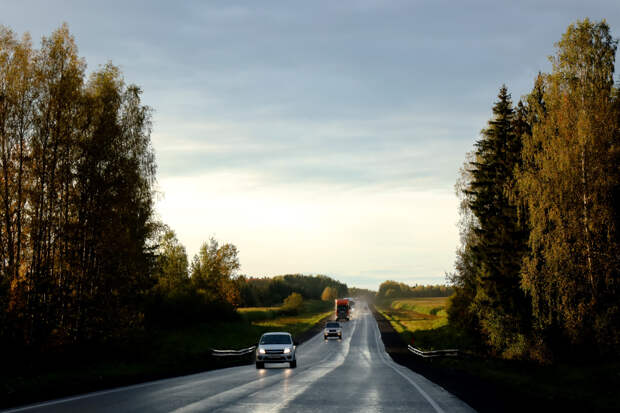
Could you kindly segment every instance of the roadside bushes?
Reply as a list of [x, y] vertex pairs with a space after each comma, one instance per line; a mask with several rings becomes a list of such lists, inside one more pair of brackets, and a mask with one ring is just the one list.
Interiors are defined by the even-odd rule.
[[329, 302], [333, 301], [337, 298], [338, 298], [336, 290], [329, 286], [324, 289], [322, 294], [321, 295], [321, 300]]
[[171, 327], [182, 326], [216, 320], [230, 320], [238, 317], [233, 306], [229, 303], [222, 301], [210, 301], [209, 297], [202, 291], [190, 288], [173, 291], [167, 294], [157, 291], [150, 294], [147, 300], [145, 311], [145, 322], [148, 327]]
[[155, 269], [153, 276], [155, 284], [146, 295], [145, 319], [148, 326], [168, 326], [185, 325], [213, 320], [231, 319], [236, 317], [235, 309], [239, 301], [239, 290], [235, 281], [235, 272], [239, 267], [236, 247], [231, 244], [220, 245], [214, 238], [204, 244], [189, 266], [185, 247], [180, 243], [173, 230], [163, 225], [159, 234]]
[[300, 293], [293, 292], [285, 299], [280, 311], [284, 314], [291, 315], [297, 314], [302, 307], [303, 303], [303, 299]]

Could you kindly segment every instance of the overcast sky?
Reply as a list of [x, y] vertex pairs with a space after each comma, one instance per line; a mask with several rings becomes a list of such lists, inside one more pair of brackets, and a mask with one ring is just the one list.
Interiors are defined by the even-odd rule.
[[446, 272], [452, 270], [458, 241], [457, 202], [453, 188], [459, 167], [489, 118], [499, 87], [505, 82], [515, 101], [530, 89], [537, 71], [549, 71], [548, 57], [568, 25], [581, 18], [606, 19], [615, 38], [620, 35], [620, 1], [361, 1], [63, 1], [0, 1], [0, 23], [19, 33], [30, 32], [37, 48], [41, 39], [66, 21], [91, 70], [108, 61], [120, 66], [127, 81], [143, 87], [143, 101], [154, 109], [153, 141], [159, 167], [157, 212], [162, 220], [173, 228], [191, 256], [211, 236], [239, 247], [242, 273], [257, 276], [291, 273], [327, 274], [354, 286], [376, 289], [381, 281], [392, 279], [409, 283], [444, 283]]

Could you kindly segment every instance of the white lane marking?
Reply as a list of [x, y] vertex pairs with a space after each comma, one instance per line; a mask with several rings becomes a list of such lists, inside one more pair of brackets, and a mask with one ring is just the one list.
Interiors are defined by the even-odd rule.
[[[172, 411], [172, 413], [181, 413], [223, 410], [229, 409], [242, 399], [247, 403], [247, 398], [266, 398], [265, 403], [260, 403], [260, 408], [254, 407], [252, 411], [261, 412], [273, 412], [298, 394], [305, 390], [310, 384], [332, 371], [343, 363], [350, 349], [351, 333], [345, 341], [343, 350], [336, 355], [336, 360], [325, 361], [332, 354], [328, 354], [314, 367], [308, 367], [295, 374], [293, 370], [286, 370], [281, 374], [276, 374], [267, 377], [263, 377], [256, 381], [252, 381], [220, 393], [205, 398]], [[274, 390], [267, 390], [267, 388], [275, 385], [282, 380], [286, 391]], [[357, 322], [352, 329], [356, 330]], [[268, 372], [263, 369], [264, 374]], [[293, 384], [295, 389], [291, 390]]]
[[[329, 368], [318, 372], [320, 373], [313, 373], [309, 379], [303, 383], [293, 383], [292, 379], [287, 392], [283, 393], [283, 397], [275, 403], [272, 403], [273, 407], [277, 408], [276, 412], [290, 411], [288, 404], [299, 395], [304, 392], [315, 382], [324, 376], [330, 373], [343, 364], [349, 354], [351, 341], [358, 324], [358, 320], [353, 320], [354, 325], [343, 344], [343, 351], [339, 352], [337, 359], [329, 364]], [[274, 410], [266, 410], [268, 412]]]
[[[174, 379], [169, 378], [160, 380], [144, 383], [123, 387], [89, 393], [77, 396], [69, 397], [46, 402], [39, 403], [23, 407], [0, 411], [3, 413], [11, 413], [25, 411], [69, 402], [109, 394], [130, 390], [136, 389], [153, 385], [160, 384], [163, 382]], [[203, 374], [202, 372], [197, 374]]]
[[226, 391], [221, 392], [212, 396], [202, 399], [198, 401], [181, 407], [172, 411], [175, 413], [180, 413], [200, 411], [210, 411], [224, 404], [228, 404], [244, 396], [245, 395], [254, 393], [263, 388], [269, 387], [282, 379], [281, 375], [275, 375], [261, 378], [257, 381], [253, 381]]
[[[25, 406], [4, 410], [0, 410], [0, 413], [14, 413], [52, 406], [65, 403], [121, 392], [127, 391], [174, 381], [187, 379], [195, 376], [220, 374], [224, 371], [237, 369], [245, 367], [234, 366], [234, 367], [224, 368], [182, 376], [166, 378], [158, 380], [105, 390], [97, 391], [79, 395], [48, 401], [32, 404]], [[189, 386], [193, 386], [211, 380], [213, 377], [207, 377], [206, 379], [182, 383], [174, 387], [165, 389], [168, 390]], [[303, 346], [309, 343], [312, 339], [300, 344]], [[317, 333], [316, 338], [320, 337], [320, 333]], [[327, 357], [323, 357], [322, 362]]]
[[[242, 369], [246, 366], [236, 366], [226, 368], [200, 372], [183, 376], [172, 377], [121, 387], [104, 390], [53, 400], [5, 410], [0, 410], [0, 413], [14, 413], [52, 406], [69, 402], [121, 392], [162, 384], [167, 383], [174, 387], [166, 387], [165, 390], [169, 391], [186, 387], [189, 387], [204, 383], [212, 380], [214, 375], [219, 375], [225, 372], [235, 375], [240, 373], [235, 369]], [[195, 381], [192, 377], [204, 376], [206, 377]], [[178, 384], [174, 382], [182, 382]]]
[[[69, 397], [52, 400], [6, 410], [0, 410], [1, 413], [14, 413], [32, 410], [85, 399], [137, 389], [160, 384], [189, 378], [193, 376], [220, 374], [224, 371], [245, 368], [241, 366], [202, 372], [184, 376], [168, 378], [158, 380], [105, 390], [98, 391]], [[213, 377], [207, 377], [206, 379], [182, 383], [172, 388], [167, 388], [167, 390], [189, 386], [193, 386], [205, 382], [210, 381]], [[300, 345], [304, 346], [314, 339], [319, 339], [320, 332], [312, 339]], [[329, 354], [321, 358], [320, 364], [329, 357]]]
[[375, 340], [379, 350], [380, 356], [381, 361], [392, 369], [404, 378], [417, 389], [420, 394], [424, 397], [435, 410], [438, 413], [445, 413], [445, 411], [413, 380], [398, 369], [392, 365], [393, 361], [387, 357], [389, 357], [385, 351], [385, 347], [380, 340], [380, 333], [377, 325], [375, 332]]

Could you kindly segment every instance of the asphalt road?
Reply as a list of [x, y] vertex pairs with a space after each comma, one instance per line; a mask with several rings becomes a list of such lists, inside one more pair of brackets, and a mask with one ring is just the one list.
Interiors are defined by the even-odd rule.
[[265, 370], [256, 370], [253, 365], [230, 368], [103, 391], [41, 403], [6, 411], [13, 412], [170, 412], [178, 413], [195, 412], [317, 412], [336, 411], [361, 412], [474, 412], [469, 406], [440, 387], [406, 368], [394, 363], [384, 350], [376, 322], [366, 307], [358, 309], [355, 319], [344, 324], [343, 339], [324, 341], [321, 333], [299, 346], [297, 350], [298, 368], [289, 370], [288, 364], [268, 364]]

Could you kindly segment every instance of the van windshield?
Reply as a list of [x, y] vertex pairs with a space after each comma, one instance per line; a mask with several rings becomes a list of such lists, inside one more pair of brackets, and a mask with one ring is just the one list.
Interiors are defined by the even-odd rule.
[[271, 334], [269, 335], [264, 335], [261, 339], [260, 344], [290, 344], [292, 343], [291, 338], [289, 335], [281, 334]]
[[338, 323], [330, 322], [332, 323], [327, 323], [326, 327], [329, 328], [338, 328], [340, 327], [339, 323]]

